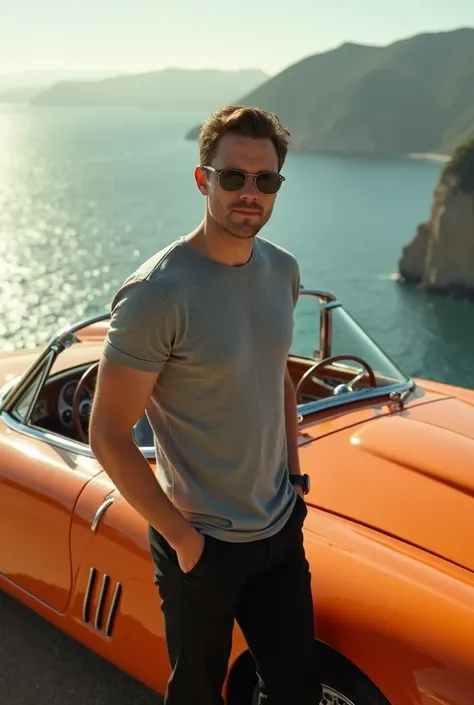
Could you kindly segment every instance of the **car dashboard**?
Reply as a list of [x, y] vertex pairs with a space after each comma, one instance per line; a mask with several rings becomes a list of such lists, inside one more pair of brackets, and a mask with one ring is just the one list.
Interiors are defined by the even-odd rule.
[[[32, 412], [30, 423], [35, 426], [65, 435], [71, 438], [76, 438], [77, 434], [75, 428], [73, 414], [73, 405], [75, 392], [84, 370], [69, 371], [65, 373], [59, 373], [46, 382], [38, 397]], [[86, 386], [82, 391], [79, 403], [79, 413], [82, 420], [86, 421], [90, 413], [92, 402], [92, 390]]]

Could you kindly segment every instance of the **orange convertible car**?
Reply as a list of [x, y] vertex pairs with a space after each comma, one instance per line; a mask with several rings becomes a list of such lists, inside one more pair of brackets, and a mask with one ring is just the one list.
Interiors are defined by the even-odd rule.
[[[298, 397], [301, 471], [309, 473], [312, 481], [304, 530], [306, 550], [311, 566], [315, 610], [314, 656], [321, 663], [325, 705], [471, 705], [474, 701], [474, 391], [411, 380], [397, 368], [329, 293], [303, 289], [296, 316], [295, 349], [287, 360]], [[88, 444], [87, 422], [107, 320], [106, 315], [75, 325], [55, 337], [44, 349], [3, 355], [0, 360], [0, 588], [159, 693], [164, 693], [169, 673], [159, 595], [154, 585], [146, 522], [122, 499], [95, 459]], [[228, 705], [251, 705], [256, 696], [256, 677], [243, 636], [236, 625], [224, 697]], [[135, 438], [145, 456], [154, 464], [153, 438], [145, 415], [136, 425]]]

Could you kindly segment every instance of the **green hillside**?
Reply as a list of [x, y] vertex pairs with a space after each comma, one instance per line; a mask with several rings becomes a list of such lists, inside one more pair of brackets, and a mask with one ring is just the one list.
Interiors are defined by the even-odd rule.
[[160, 71], [129, 75], [123, 75], [98, 81], [77, 81], [59, 82], [32, 99], [32, 104], [36, 106], [50, 106], [135, 107], [159, 111], [212, 111], [224, 103], [234, 100], [243, 93], [255, 88], [267, 79], [268, 75], [259, 70], [226, 71], [214, 70], [194, 70], [170, 68]]
[[[309, 57], [290, 67], [239, 99], [240, 104], [259, 106], [276, 112], [290, 129], [294, 148], [305, 151], [368, 153], [385, 154], [419, 152], [434, 152], [451, 153], [459, 143], [474, 135], [474, 28], [465, 28], [454, 31], [419, 35], [381, 48], [347, 43], [333, 50]], [[195, 128], [187, 137], [195, 138], [199, 128]]]

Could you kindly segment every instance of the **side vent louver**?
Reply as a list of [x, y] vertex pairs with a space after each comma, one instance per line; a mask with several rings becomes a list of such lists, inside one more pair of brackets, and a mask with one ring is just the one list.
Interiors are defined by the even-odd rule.
[[[93, 625], [96, 630], [103, 633], [107, 638], [111, 637], [120, 600], [122, 591], [122, 586], [120, 582], [115, 583], [114, 588], [110, 576], [104, 573], [102, 578], [93, 621]], [[85, 624], [90, 624], [92, 620], [91, 615], [91, 608], [93, 596], [96, 590], [96, 585], [98, 582], [98, 572], [94, 567], [90, 567], [89, 576], [84, 596], [82, 617]], [[112, 591], [113, 587], [113, 592], [109, 608], [107, 614], [105, 614], [105, 606], [108, 596]]]

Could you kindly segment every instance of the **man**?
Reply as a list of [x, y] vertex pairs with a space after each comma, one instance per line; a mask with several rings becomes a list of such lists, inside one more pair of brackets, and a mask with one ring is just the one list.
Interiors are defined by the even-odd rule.
[[[110, 330], [100, 365], [90, 429], [92, 450], [123, 496], [150, 524], [150, 545], [165, 621], [167, 645], [172, 671], [165, 699], [166, 705], [221, 705], [235, 619], [239, 623], [254, 658], [261, 685], [259, 703], [269, 705], [318, 705], [321, 696], [313, 665], [313, 618], [309, 567], [303, 550], [302, 527], [307, 511], [303, 496], [308, 480], [301, 475], [298, 460], [295, 392], [286, 365], [293, 334], [293, 314], [299, 291], [299, 271], [294, 256], [257, 235], [269, 219], [283, 178], [280, 173], [286, 157], [289, 135], [276, 116], [259, 109], [230, 106], [213, 114], [199, 132], [200, 166], [195, 169], [195, 184], [205, 199], [205, 219], [195, 230], [155, 255], [128, 278], [113, 300]], [[156, 476], [133, 441], [133, 428], [145, 409], [156, 438], [157, 467]]]

